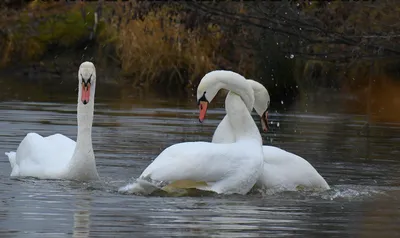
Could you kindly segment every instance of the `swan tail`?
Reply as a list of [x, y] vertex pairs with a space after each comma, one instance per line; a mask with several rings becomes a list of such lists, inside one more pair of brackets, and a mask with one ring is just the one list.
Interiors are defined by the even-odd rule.
[[12, 170], [10, 175], [11, 177], [16, 176], [20, 175], [19, 174], [19, 166], [16, 162], [16, 152], [12, 151], [10, 152], [6, 152], [5, 155], [7, 155], [10, 163], [11, 167]]
[[5, 155], [7, 155], [12, 169], [13, 169], [16, 164], [16, 152], [12, 151], [10, 152], [6, 152]]

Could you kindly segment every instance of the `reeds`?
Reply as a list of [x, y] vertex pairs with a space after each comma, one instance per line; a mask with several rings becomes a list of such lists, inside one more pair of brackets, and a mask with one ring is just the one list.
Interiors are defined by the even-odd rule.
[[162, 84], [168, 87], [172, 85], [187, 86], [191, 85], [208, 71], [215, 69], [219, 51], [219, 44], [223, 34], [219, 26], [209, 24], [204, 27], [188, 28], [185, 22], [187, 16], [178, 5], [165, 5], [150, 10], [142, 17], [136, 19], [138, 8], [133, 5], [131, 14], [124, 14], [121, 8], [117, 9], [117, 17], [113, 18], [113, 24], [116, 36], [116, 50], [125, 74], [135, 79], [134, 83], [146, 86], [150, 86], [156, 84]]
[[[77, 46], [89, 38], [95, 32], [94, 42], [100, 51], [102, 58], [111, 58], [120, 64], [123, 75], [135, 86], [152, 86], [173, 87], [184, 90], [188, 89], [197, 84], [203, 75], [212, 70], [219, 69], [231, 69], [250, 77], [254, 65], [252, 59], [233, 45], [231, 39], [237, 37], [231, 30], [212, 23], [195, 12], [187, 9], [182, 3], [170, 2], [121, 1], [117, 2], [44, 2], [36, 0], [30, 3], [21, 10], [15, 11], [9, 10], [9, 14], [2, 14], [3, 18], [0, 22], [2, 28], [0, 46], [0, 66], [6, 66], [16, 62], [40, 60], [46, 54], [51, 54], [50, 50], [63, 48], [70, 50], [79, 50]], [[94, 12], [98, 12], [100, 6], [99, 25], [94, 24]], [[105, 46], [108, 46], [106, 52], [102, 52]], [[94, 25], [97, 29], [92, 29]]]
[[[93, 25], [94, 19], [93, 11], [88, 10], [84, 19], [81, 12], [82, 5], [78, 3], [54, 2], [44, 2], [35, 0], [21, 10], [17, 11], [9, 9], [3, 9], [2, 18], [0, 21], [1, 32], [0, 49], [1, 56], [0, 61], [0, 66], [6, 66], [14, 62], [38, 60], [50, 47], [63, 47], [67, 48], [73, 46], [83, 39], [88, 39], [90, 32], [88, 26]], [[92, 6], [84, 6], [89, 9]]]

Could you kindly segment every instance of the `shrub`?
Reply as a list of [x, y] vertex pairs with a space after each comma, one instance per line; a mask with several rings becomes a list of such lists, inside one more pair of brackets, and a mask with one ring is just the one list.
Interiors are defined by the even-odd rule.
[[10, 9], [3, 10], [1, 25], [3, 32], [0, 47], [2, 57], [0, 63], [2, 67], [16, 61], [29, 61], [38, 59], [51, 48], [58, 47], [68, 48], [78, 43], [83, 40], [88, 40], [91, 32], [90, 26], [94, 26], [94, 6], [87, 5], [87, 13], [83, 18], [81, 9], [82, 5], [78, 3], [52, 2], [48, 3], [35, 0], [17, 12]]
[[[171, 5], [166, 4], [156, 8], [152, 9], [145, 14], [141, 19], [133, 17], [129, 14], [124, 14], [121, 5], [116, 11], [116, 17], [113, 18], [111, 23], [114, 33], [107, 35], [114, 35], [117, 55], [121, 62], [122, 69], [126, 75], [134, 78], [134, 83], [146, 86], [157, 84], [176, 85], [182, 85], [189, 86], [208, 71], [212, 70], [216, 68], [216, 60], [219, 56], [219, 44], [220, 40], [223, 36], [221, 29], [216, 25], [209, 24], [204, 30], [199, 27], [192, 29], [187, 28], [184, 21], [187, 15], [182, 8], [175, 4]], [[133, 5], [133, 11], [137, 11], [138, 7]]]

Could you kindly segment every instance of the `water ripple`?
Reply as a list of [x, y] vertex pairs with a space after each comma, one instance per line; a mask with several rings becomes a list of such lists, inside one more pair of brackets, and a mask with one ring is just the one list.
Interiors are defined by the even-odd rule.
[[[211, 108], [204, 125], [197, 122], [197, 110], [191, 103], [180, 102], [178, 106], [158, 100], [145, 104], [150, 106], [136, 105], [119, 107], [113, 102], [102, 102], [96, 105], [93, 133], [93, 140], [98, 168], [102, 181], [94, 183], [85, 183], [9, 178], [10, 168], [5, 156], [1, 156], [0, 163], [0, 237], [213, 237], [277, 237], [290, 236], [311, 237], [324, 235], [333, 236], [362, 236], [378, 234], [385, 237], [398, 235], [400, 195], [400, 169], [398, 143], [399, 127], [396, 123], [372, 125], [366, 131], [364, 118], [357, 115], [334, 113], [322, 115], [295, 111], [270, 113], [271, 131], [263, 135], [264, 143], [271, 144], [301, 155], [314, 165], [332, 186], [332, 190], [320, 193], [312, 192], [290, 192], [263, 194], [257, 193], [244, 196], [230, 196], [208, 195], [193, 197], [148, 197], [117, 194], [117, 189], [140, 175], [141, 171], [166, 147], [178, 142], [199, 140], [210, 141], [216, 126], [225, 114], [222, 108]], [[3, 151], [15, 150], [28, 131], [35, 131], [45, 136], [57, 132], [76, 139], [76, 108], [75, 104], [9, 101], [0, 103], [0, 140]]]

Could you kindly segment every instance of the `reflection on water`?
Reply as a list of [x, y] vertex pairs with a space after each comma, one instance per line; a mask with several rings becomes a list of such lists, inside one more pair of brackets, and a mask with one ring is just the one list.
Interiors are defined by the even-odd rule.
[[[199, 124], [194, 100], [160, 97], [152, 95], [131, 95], [125, 91], [100, 91], [96, 92], [96, 107], [93, 132], [93, 140], [98, 170], [102, 180], [95, 183], [81, 183], [66, 181], [50, 181], [30, 179], [9, 179], [10, 166], [3, 152], [16, 149], [22, 138], [31, 130], [46, 135], [58, 132], [76, 139], [76, 91], [52, 94], [51, 99], [40, 99], [52, 91], [52, 87], [43, 86], [22, 92], [13, 89], [0, 98], [0, 141], [1, 145], [0, 168], [0, 237], [241, 237], [273, 237], [288, 236], [313, 237], [322, 235], [360, 237], [399, 237], [400, 178], [399, 145], [400, 124], [386, 123], [366, 125], [366, 116], [347, 113], [343, 109], [343, 98], [327, 94], [311, 95], [299, 101], [286, 111], [270, 111], [271, 131], [264, 136], [264, 143], [278, 146], [307, 158], [333, 188], [329, 191], [318, 193], [287, 192], [275, 194], [253, 194], [245, 196], [227, 196], [211, 195], [199, 197], [148, 197], [117, 194], [117, 189], [139, 175], [144, 168], [167, 146], [184, 141], [211, 140], [212, 133], [224, 114], [222, 101], [211, 105], [207, 119], [204, 124]], [[17, 99], [24, 101], [15, 101], [15, 94], [24, 95]]]
[[73, 216], [74, 220], [73, 238], [82, 238], [89, 237], [90, 233], [90, 212], [91, 206], [90, 208], [92, 197], [91, 199], [91, 195], [88, 191], [84, 191], [84, 192], [85, 193], [80, 196], [79, 195], [75, 198], [77, 199], [76, 204], [76, 209]]

